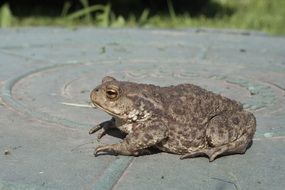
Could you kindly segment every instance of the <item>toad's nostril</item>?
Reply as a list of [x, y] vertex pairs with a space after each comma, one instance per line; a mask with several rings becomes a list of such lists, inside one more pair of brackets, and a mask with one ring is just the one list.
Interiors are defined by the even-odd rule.
[[95, 99], [95, 93], [99, 91], [97, 90], [96, 92], [95, 88], [90, 94], [90, 98], [93, 99]]

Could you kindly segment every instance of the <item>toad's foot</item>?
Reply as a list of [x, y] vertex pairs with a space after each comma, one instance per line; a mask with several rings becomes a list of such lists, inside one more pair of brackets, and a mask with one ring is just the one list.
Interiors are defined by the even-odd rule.
[[198, 151], [187, 153], [181, 156], [180, 159], [193, 158], [199, 156], [207, 155], [209, 157], [209, 161], [211, 162], [214, 161], [217, 156], [223, 153], [227, 150], [227, 146], [220, 146], [222, 147], [217, 147], [209, 149], [206, 149]]
[[104, 152], [109, 153], [115, 155], [121, 154], [124, 155], [131, 155], [135, 156], [151, 154], [151, 151], [148, 149], [142, 149], [134, 151], [126, 150], [127, 149], [117, 148], [121, 145], [119, 144], [114, 144], [112, 145], [99, 146], [95, 149], [94, 154], [95, 158], [96, 157], [100, 154], [97, 153]]
[[104, 146], [99, 146], [95, 149], [94, 154], [95, 157], [97, 157], [99, 152], [105, 152], [110, 153], [114, 155], [118, 155], [117, 154], [113, 147], [111, 146], [113, 145], [106, 145]]
[[97, 138], [98, 140], [102, 138], [107, 132], [109, 129], [117, 127], [115, 125], [115, 121], [112, 117], [112, 119], [108, 121], [106, 121], [93, 127], [89, 130], [89, 134], [92, 134], [100, 130], [102, 131], [98, 132]]

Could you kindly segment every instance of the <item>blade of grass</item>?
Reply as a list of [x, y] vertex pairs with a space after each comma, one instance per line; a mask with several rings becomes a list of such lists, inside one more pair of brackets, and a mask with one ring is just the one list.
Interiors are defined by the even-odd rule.
[[106, 4], [102, 13], [98, 13], [98, 15], [96, 15], [96, 19], [99, 25], [103, 27], [106, 27], [110, 25], [110, 20], [111, 10], [111, 6], [112, 5], [108, 4], [107, 5]]
[[0, 9], [0, 27], [8, 27], [12, 25], [13, 14], [12, 16], [12, 14], [8, 3], [4, 4]]
[[62, 17], [66, 17], [67, 14], [72, 5], [72, 3], [68, 1], [65, 1], [62, 9], [61, 15]]
[[[85, 16], [86, 22], [87, 23], [91, 24], [92, 23], [92, 19], [91, 12], [85, 12]], [[89, 0], [80, 0], [81, 4], [83, 5], [84, 9], [88, 9], [89, 7]]]
[[104, 11], [105, 6], [103, 5], [92, 5], [94, 6], [90, 6], [81, 10], [80, 10], [68, 15], [66, 18], [71, 20], [76, 19], [77, 19], [84, 16], [88, 13], [88, 14], [93, 12], [100, 11]]
[[150, 12], [149, 9], [144, 9], [138, 21], [139, 25], [143, 25], [147, 23], [148, 17]]
[[126, 21], [122, 15], [118, 15], [120, 16], [116, 16], [118, 17], [112, 22], [111, 27], [118, 28], [122, 27], [126, 25]]
[[172, 0], [167, 0], [167, 4], [170, 16], [173, 21], [177, 20], [176, 19], [176, 15], [173, 5]]

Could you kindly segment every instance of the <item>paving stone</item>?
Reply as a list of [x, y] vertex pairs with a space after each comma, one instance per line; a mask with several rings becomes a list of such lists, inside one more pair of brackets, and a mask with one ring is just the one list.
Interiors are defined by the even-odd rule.
[[[0, 130], [0, 189], [135, 189], [226, 189], [279, 189], [285, 185], [284, 179], [285, 153], [284, 149], [285, 99], [285, 39], [281, 37], [271, 37], [264, 34], [226, 30], [167, 30], [109, 29], [80, 28], [75, 30], [59, 28], [25, 28], [21, 29], [0, 29]], [[118, 143], [119, 139], [109, 136], [104, 137], [102, 142], [97, 142], [94, 136], [88, 135], [88, 129], [93, 125], [109, 118], [105, 113], [88, 107], [90, 91], [98, 84], [104, 75], [111, 75], [121, 80], [158, 84], [162, 86], [181, 83], [192, 83], [242, 102], [245, 108], [253, 112], [257, 118], [257, 130], [252, 147], [243, 155], [234, 155], [220, 158], [210, 164], [206, 158], [179, 160], [177, 155], [162, 153], [134, 158], [125, 156], [105, 156], [93, 157], [93, 148], [102, 143]]]

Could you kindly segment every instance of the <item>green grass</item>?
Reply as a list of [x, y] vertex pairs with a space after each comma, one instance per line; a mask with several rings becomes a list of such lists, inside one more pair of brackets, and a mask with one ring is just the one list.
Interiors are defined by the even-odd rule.
[[128, 16], [116, 15], [112, 10], [111, 4], [103, 5], [89, 5], [88, 0], [80, 0], [83, 8], [77, 11], [73, 12], [70, 11], [71, 4], [67, 1], [63, 6], [61, 14], [56, 17], [33, 16], [29, 17], [15, 17], [11, 12], [8, 4], [4, 4], [0, 9], [0, 27], [27, 26], [84, 26], [88, 25], [104, 27], [135, 27], [158, 28], [174, 28], [203, 27], [226, 28], [257, 30], [276, 35], [285, 35], [285, 0], [213, 0], [211, 6], [209, 6], [198, 15], [192, 16], [188, 13], [176, 12], [171, 0], [167, 0], [168, 12], [157, 13], [153, 14], [151, 10], [147, 9], [143, 10], [140, 14], [130, 13]]

